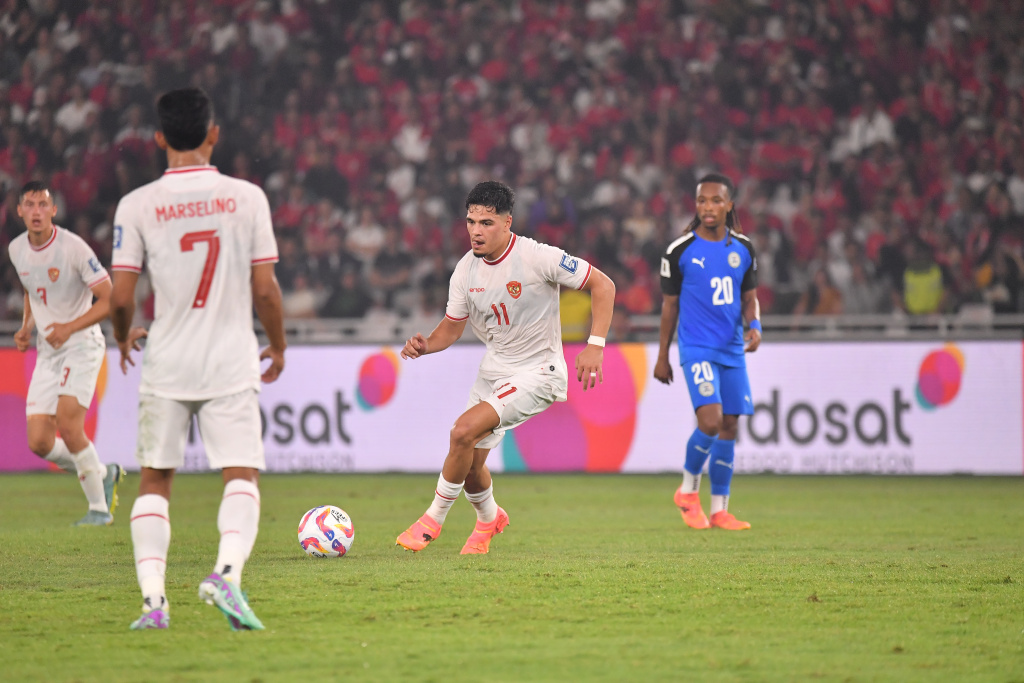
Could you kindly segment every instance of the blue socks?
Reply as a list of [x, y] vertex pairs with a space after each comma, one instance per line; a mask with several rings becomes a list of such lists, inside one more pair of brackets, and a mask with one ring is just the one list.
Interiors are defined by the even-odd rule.
[[[730, 492], [730, 486], [733, 473], [733, 465], [735, 454], [735, 440], [716, 439], [711, 447], [709, 474], [711, 485], [711, 492], [713, 496], [728, 496]], [[686, 462], [689, 469], [689, 455]]]
[[687, 443], [685, 462], [685, 470], [691, 474], [696, 475], [700, 475], [707, 460], [712, 453], [713, 445], [716, 441], [716, 437], [708, 435], [696, 428]]

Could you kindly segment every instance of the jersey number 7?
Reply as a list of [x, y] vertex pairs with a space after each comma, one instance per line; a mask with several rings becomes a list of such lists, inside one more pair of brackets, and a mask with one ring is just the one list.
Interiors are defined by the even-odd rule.
[[185, 233], [180, 241], [181, 252], [189, 252], [193, 250], [195, 244], [205, 242], [209, 244], [202, 274], [192, 308], [204, 308], [209, 292], [216, 267], [220, 248], [220, 241], [215, 230]]

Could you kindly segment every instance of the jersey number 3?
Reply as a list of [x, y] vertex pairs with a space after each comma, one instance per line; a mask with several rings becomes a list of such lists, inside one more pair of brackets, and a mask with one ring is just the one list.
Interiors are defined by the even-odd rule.
[[710, 280], [710, 284], [714, 291], [712, 297], [713, 305], [718, 306], [732, 304], [734, 300], [733, 285], [733, 281], [731, 277], [714, 277]]
[[192, 308], [204, 308], [205, 306], [216, 268], [220, 247], [220, 241], [215, 230], [187, 233], [183, 235], [180, 241], [181, 252], [192, 252], [195, 244], [205, 242], [209, 244], [202, 274]]

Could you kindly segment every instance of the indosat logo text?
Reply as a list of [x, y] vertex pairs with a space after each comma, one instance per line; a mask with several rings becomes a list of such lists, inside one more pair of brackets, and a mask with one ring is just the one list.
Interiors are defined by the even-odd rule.
[[[904, 416], [912, 410], [914, 402], [903, 388], [893, 387], [887, 399], [866, 401], [854, 405], [842, 399], [828, 401], [823, 407], [804, 399], [791, 403], [783, 400], [784, 386], [770, 389], [770, 400], [755, 402], [754, 413], [743, 429], [742, 421], [740, 441], [748, 439], [757, 445], [779, 445], [783, 439], [796, 446], [808, 446], [822, 438], [830, 446], [842, 446], [852, 442], [867, 446], [884, 446], [890, 444], [912, 445], [912, 436], [908, 431]], [[920, 364], [913, 392], [920, 407], [929, 412], [950, 404], [959, 393], [965, 366], [964, 355], [957, 346], [951, 344], [927, 354]]]

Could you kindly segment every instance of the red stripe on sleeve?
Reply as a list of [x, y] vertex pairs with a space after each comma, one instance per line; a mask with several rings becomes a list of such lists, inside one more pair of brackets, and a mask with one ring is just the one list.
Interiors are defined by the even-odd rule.
[[464, 317], [460, 318], [456, 318], [446, 313], [445, 317], [451, 320], [456, 322], [460, 322], [468, 319], [468, 315]]
[[253, 265], [262, 264], [260, 263], [278, 262], [278, 257], [270, 257], [258, 259], [254, 259], [251, 263]]
[[123, 270], [135, 272], [141, 273], [143, 268], [129, 265], [112, 265], [110, 270]]
[[592, 270], [592, 265], [588, 263], [588, 269], [583, 281], [578, 289], [581, 291], [588, 281]]

